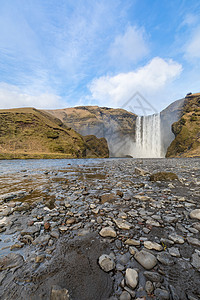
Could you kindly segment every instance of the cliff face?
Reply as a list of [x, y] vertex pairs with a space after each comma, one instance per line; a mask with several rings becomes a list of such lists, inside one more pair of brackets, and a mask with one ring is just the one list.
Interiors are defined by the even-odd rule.
[[174, 140], [175, 136], [173, 132], [172, 133], [172, 128], [171, 128], [173, 123], [178, 121], [180, 119], [183, 107], [185, 100], [185, 98], [183, 98], [172, 103], [160, 113], [161, 119], [161, 134], [162, 152], [166, 154], [168, 148], [172, 141]]
[[99, 138], [103, 137], [107, 140], [110, 152], [110, 156], [122, 156], [129, 155], [131, 151], [132, 144], [135, 139], [135, 125], [136, 115], [123, 109], [116, 109], [94, 106], [81, 106], [79, 107], [62, 109], [54, 110], [48, 110], [47, 112], [60, 119], [67, 127], [71, 127], [82, 135], [94, 135]]
[[87, 141], [78, 133], [72, 129], [67, 127], [58, 119], [44, 111], [37, 110], [33, 108], [22, 108], [20, 109], [0, 110], [0, 159], [23, 158], [71, 158], [94, 157], [103, 157], [107, 156], [108, 148], [105, 140], [102, 142], [104, 149], [100, 149], [101, 141], [99, 141], [97, 146], [94, 150], [93, 143], [94, 137]]
[[167, 152], [166, 157], [191, 157], [200, 156], [200, 93], [196, 94], [192, 94], [185, 97], [184, 104], [181, 114], [181, 116], [178, 122], [173, 123], [172, 128], [175, 138], [172, 142], [168, 148]]

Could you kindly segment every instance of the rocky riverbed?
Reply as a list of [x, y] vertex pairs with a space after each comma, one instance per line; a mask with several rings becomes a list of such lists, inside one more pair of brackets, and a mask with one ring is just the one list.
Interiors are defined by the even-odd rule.
[[200, 298], [200, 158], [192, 159], [115, 159], [89, 160], [63, 161], [59, 166], [48, 164], [47, 168], [30, 169], [26, 162], [26, 169], [17, 168], [18, 161], [13, 161], [13, 171], [6, 172], [2, 165], [0, 176], [0, 299], [38, 299], [104, 300], [155, 299], [185, 299], [196, 300]]

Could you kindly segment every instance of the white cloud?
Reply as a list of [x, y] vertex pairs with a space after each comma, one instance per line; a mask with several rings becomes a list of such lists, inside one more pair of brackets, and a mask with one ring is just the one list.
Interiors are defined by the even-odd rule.
[[161, 101], [159, 94], [166, 88], [165, 94], [167, 91], [167, 85], [178, 77], [182, 70], [182, 65], [172, 60], [165, 60], [158, 57], [154, 57], [148, 64], [143, 67], [139, 68], [138, 70], [126, 73], [121, 73], [117, 75], [113, 76], [104, 76], [93, 80], [88, 87], [91, 93], [91, 97], [95, 100], [98, 100], [99, 105], [105, 105], [109, 107], [120, 107], [137, 91], [144, 95], [147, 99], [156, 105]]
[[50, 93], [45, 93], [35, 94], [28, 92], [23, 91], [23, 90], [16, 86], [1, 82], [0, 85], [0, 108], [4, 108], [2, 109], [8, 108], [25, 107], [46, 108], [57, 108], [66, 107], [66, 102], [65, 105], [60, 96], [58, 96]]
[[109, 50], [109, 54], [111, 61], [114, 65], [119, 65], [121, 66], [126, 65], [132, 63], [136, 63], [146, 56], [147, 55], [149, 51], [146, 39], [146, 35], [144, 29], [135, 27], [129, 26], [126, 31], [123, 35], [118, 35], [115, 39], [113, 43], [111, 45]]
[[191, 38], [187, 39], [187, 41], [185, 47], [185, 57], [190, 60], [197, 59], [199, 59], [200, 57], [200, 26], [194, 30], [191, 36]]
[[182, 23], [181, 22], [181, 26], [187, 25], [185, 26], [191, 26], [196, 25], [196, 22], [197, 24], [199, 18], [198, 17], [198, 16], [190, 13], [186, 15]]

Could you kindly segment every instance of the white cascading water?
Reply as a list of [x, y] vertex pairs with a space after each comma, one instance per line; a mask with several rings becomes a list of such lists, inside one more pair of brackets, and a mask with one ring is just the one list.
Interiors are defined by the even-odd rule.
[[132, 156], [134, 157], [143, 158], [158, 158], [162, 157], [161, 140], [160, 114], [161, 113], [147, 116], [138, 116], [136, 120], [136, 141], [135, 146], [133, 150]]

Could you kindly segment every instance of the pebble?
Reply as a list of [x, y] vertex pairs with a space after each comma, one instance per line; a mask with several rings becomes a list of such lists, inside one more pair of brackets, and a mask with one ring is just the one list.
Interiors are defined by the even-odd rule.
[[146, 281], [145, 288], [145, 289], [147, 293], [148, 294], [152, 294], [153, 290], [154, 292], [154, 287], [151, 281]]
[[126, 271], [125, 275], [125, 279], [127, 286], [128, 286], [133, 289], [135, 289], [138, 283], [138, 273], [135, 269], [127, 268]]
[[144, 250], [142, 250], [138, 252], [134, 255], [134, 257], [145, 269], [149, 270], [153, 268], [157, 263], [157, 261], [156, 257], [152, 254]]
[[119, 299], [122, 300], [131, 300], [131, 296], [127, 291], [123, 291], [121, 294]]
[[200, 247], [200, 240], [199, 240], [196, 238], [191, 237], [187, 237], [187, 239], [188, 243], [194, 246]]
[[157, 288], [154, 292], [154, 293], [157, 298], [157, 299], [162, 300], [169, 300], [170, 298], [169, 292], [163, 289]]
[[129, 230], [132, 226], [131, 224], [126, 221], [125, 221], [121, 219], [114, 219], [114, 221], [119, 229], [125, 230]]
[[99, 233], [102, 237], [111, 237], [115, 238], [117, 236], [116, 232], [113, 228], [109, 227], [104, 227], [104, 229], [103, 227]]
[[191, 217], [189, 218], [196, 219], [200, 220], [200, 209], [194, 209], [196, 210], [192, 210], [189, 215]]
[[158, 261], [164, 265], [173, 265], [175, 262], [171, 255], [170, 254], [166, 252], [161, 252], [163, 253], [159, 253], [157, 256]]
[[104, 254], [100, 256], [99, 259], [99, 264], [102, 269], [106, 272], [108, 272], [114, 269], [115, 267], [115, 263], [113, 259], [114, 258], [112, 258], [108, 255], [106, 254]]
[[176, 234], [171, 234], [167, 237], [170, 239], [175, 243], [179, 244], [183, 244], [184, 242], [184, 238]]
[[170, 255], [176, 257], [180, 257], [180, 253], [178, 248], [172, 247], [168, 249]]
[[145, 270], [144, 275], [148, 280], [149, 280], [153, 282], [162, 282], [162, 278], [160, 274], [156, 272], [146, 271]]
[[163, 247], [159, 244], [155, 242], [148, 241], [144, 241], [144, 247], [148, 249], [153, 249], [158, 251], [162, 251], [163, 249]]
[[135, 246], [140, 246], [140, 240], [129, 239], [128, 238], [125, 242], [126, 245]]

